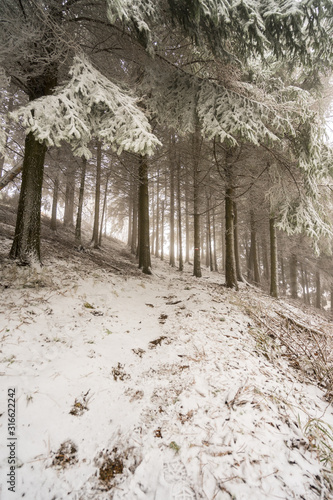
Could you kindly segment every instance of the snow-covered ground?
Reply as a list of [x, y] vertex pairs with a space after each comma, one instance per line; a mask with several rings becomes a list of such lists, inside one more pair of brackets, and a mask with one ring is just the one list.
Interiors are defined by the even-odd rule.
[[[66, 261], [56, 256], [47, 258], [42, 269], [20, 268], [10, 261], [4, 261], [1, 275], [0, 363], [1, 401], [0, 431], [1, 499], [52, 500], [121, 500], [218, 500], [331, 499], [333, 494], [326, 479], [325, 463], [321, 463], [315, 447], [315, 433], [308, 433], [310, 427], [328, 429], [333, 423], [333, 411], [320, 388], [303, 380], [287, 363], [287, 359], [277, 356], [270, 361], [264, 355], [251, 331], [257, 327], [245, 312], [241, 302], [251, 293], [244, 287], [240, 292], [228, 291], [222, 285], [224, 276], [212, 274], [199, 280], [192, 277], [190, 268], [180, 273], [155, 259], [153, 277], [100, 266], [78, 255]], [[15, 472], [15, 493], [8, 490], [10, 440], [7, 409], [8, 389], [14, 388], [16, 397], [15, 450], [19, 465]], [[267, 297], [267, 307], [271, 307], [272, 300]]]

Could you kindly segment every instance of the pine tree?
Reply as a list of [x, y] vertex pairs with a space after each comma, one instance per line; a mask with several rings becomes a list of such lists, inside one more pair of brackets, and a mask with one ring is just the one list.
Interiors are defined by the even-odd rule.
[[[68, 142], [76, 155], [90, 157], [88, 143], [94, 137], [112, 146], [119, 153], [123, 150], [130, 150], [144, 154], [151, 153], [158, 140], [150, 131], [148, 120], [136, 104], [136, 100], [102, 75], [85, 59], [76, 58], [70, 73], [71, 78], [68, 83], [58, 87], [53, 94], [34, 99], [27, 105], [12, 113], [13, 119], [20, 120], [28, 133], [25, 152], [25, 162], [23, 168], [23, 179], [17, 225], [11, 254], [11, 258], [19, 258], [21, 262], [28, 263], [32, 260], [40, 260], [40, 212], [41, 190], [43, 177], [44, 159], [47, 147], [60, 145], [62, 140]], [[32, 212], [31, 205], [26, 203], [27, 196], [35, 198]]]

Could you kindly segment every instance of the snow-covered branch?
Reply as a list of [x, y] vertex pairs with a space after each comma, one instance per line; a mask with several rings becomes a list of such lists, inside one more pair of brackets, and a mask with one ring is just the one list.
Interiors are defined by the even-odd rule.
[[159, 141], [152, 133], [147, 117], [139, 107], [136, 99], [96, 70], [84, 56], [75, 58], [73, 66], [70, 71], [71, 78], [68, 83], [56, 89], [53, 95], [43, 97], [33, 101], [10, 115], [16, 120], [21, 120], [27, 132], [32, 132], [38, 140], [43, 141], [49, 146], [59, 146], [62, 140], [68, 142], [76, 155], [90, 157], [88, 145], [92, 138], [97, 138], [110, 146], [119, 153], [124, 150], [144, 154], [151, 154]]

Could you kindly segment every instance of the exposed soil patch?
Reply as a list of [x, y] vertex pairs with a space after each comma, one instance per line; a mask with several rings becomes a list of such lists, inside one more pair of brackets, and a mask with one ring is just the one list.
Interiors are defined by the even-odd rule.
[[118, 363], [117, 367], [113, 367], [112, 370], [112, 374], [115, 381], [120, 380], [122, 381], [127, 380], [131, 378], [130, 375], [125, 372], [124, 367], [121, 363]]
[[71, 465], [75, 464], [77, 461], [76, 455], [77, 453], [77, 448], [75, 444], [70, 440], [69, 440], [62, 443], [53, 460], [52, 465], [57, 467], [64, 468]]
[[79, 398], [76, 398], [72, 408], [69, 413], [72, 415], [77, 416], [81, 416], [84, 412], [88, 410], [88, 395], [90, 391], [88, 389], [88, 392], [83, 395]]
[[150, 342], [149, 343], [148, 345], [149, 349], [153, 349], [161, 345], [164, 340], [167, 340], [167, 338], [166, 336], [162, 336], [157, 339]]
[[165, 314], [161, 314], [159, 317], [159, 323], [161, 324], [165, 324], [165, 322], [168, 317], [169, 316]]

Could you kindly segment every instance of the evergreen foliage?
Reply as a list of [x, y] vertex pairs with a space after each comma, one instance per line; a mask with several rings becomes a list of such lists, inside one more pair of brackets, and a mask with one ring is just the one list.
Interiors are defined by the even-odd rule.
[[[0, 67], [0, 107], [2, 106], [4, 99], [4, 90], [8, 87], [9, 83], [9, 79], [6, 76], [5, 72], [1, 66]], [[4, 150], [6, 142], [6, 128], [3, 123], [1, 123], [0, 130], [0, 156], [4, 151]], [[2, 120], [3, 116], [1, 116]]]
[[162, 1], [126, 0], [125, 2], [117, 0], [107, 0], [109, 20], [114, 23], [118, 18], [132, 28], [133, 32], [138, 35], [140, 41], [153, 52], [154, 28], [170, 22], [181, 27], [186, 35], [192, 38], [197, 45], [207, 45], [214, 54], [227, 59], [243, 59], [256, 53], [263, 56], [269, 51], [278, 57], [297, 57], [308, 63], [315, 60], [333, 64], [332, 53], [333, 5], [330, 0], [202, 0], [174, 0]]
[[15, 120], [21, 119], [27, 133], [32, 132], [39, 141], [45, 141], [46, 146], [60, 146], [61, 141], [68, 142], [72, 147], [75, 155], [89, 158], [91, 154], [88, 145], [92, 137], [112, 146], [119, 153], [124, 150], [145, 154], [151, 154], [154, 148], [159, 142], [152, 133], [148, 120], [142, 110], [139, 109], [136, 99], [98, 72], [84, 56], [76, 57], [70, 72], [71, 79], [65, 84], [56, 88], [52, 95], [39, 98], [20, 108], [11, 115]]

